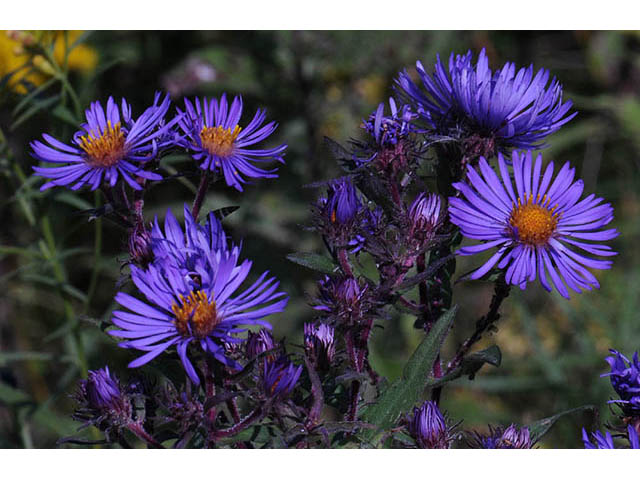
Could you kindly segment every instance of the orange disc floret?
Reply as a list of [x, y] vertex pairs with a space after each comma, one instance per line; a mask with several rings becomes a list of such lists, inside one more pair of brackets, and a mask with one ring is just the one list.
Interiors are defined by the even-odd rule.
[[209, 300], [207, 295], [203, 290], [198, 291], [193, 291], [186, 297], [180, 294], [180, 306], [176, 302], [172, 306], [172, 310], [175, 316], [175, 324], [179, 333], [185, 336], [193, 336], [197, 338], [204, 338], [221, 322], [217, 312], [215, 300]]
[[519, 198], [517, 205], [513, 204], [513, 209], [509, 219], [509, 223], [512, 228], [517, 239], [521, 242], [529, 245], [536, 246], [544, 245], [554, 233], [558, 224], [559, 214], [553, 212], [557, 207], [549, 208], [549, 200], [545, 195], [540, 202], [540, 194], [534, 203], [533, 195], [529, 194], [526, 203], [522, 203]]

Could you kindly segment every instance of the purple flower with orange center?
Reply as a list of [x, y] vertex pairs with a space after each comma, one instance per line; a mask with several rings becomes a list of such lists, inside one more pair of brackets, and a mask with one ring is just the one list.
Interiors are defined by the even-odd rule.
[[499, 249], [483, 266], [470, 275], [471, 280], [480, 278], [495, 266], [505, 270], [505, 281], [524, 289], [527, 282], [538, 279], [544, 288], [551, 292], [553, 285], [563, 297], [570, 298], [567, 286], [577, 292], [599, 288], [598, 280], [586, 267], [596, 269], [608, 269], [613, 262], [590, 257], [592, 255], [609, 257], [617, 254], [610, 247], [601, 243], [619, 236], [617, 229], [601, 229], [613, 220], [613, 209], [610, 204], [592, 194], [580, 200], [584, 186], [581, 180], [574, 181], [575, 171], [567, 161], [554, 178], [554, 165], [551, 161], [542, 174], [542, 155], [533, 160], [531, 152], [523, 153], [514, 152], [512, 158], [514, 173], [510, 174], [504, 157], [499, 153], [498, 160], [501, 180], [482, 156], [479, 162], [480, 174], [470, 165], [467, 169], [467, 180], [453, 185], [463, 196], [449, 198], [449, 212], [452, 223], [460, 227], [463, 236], [484, 242], [477, 245], [460, 248], [458, 254], [471, 255], [493, 248]]
[[69, 186], [74, 191], [87, 184], [92, 190], [97, 189], [103, 181], [113, 188], [121, 177], [134, 189], [138, 190], [142, 188], [137, 181], [137, 177], [150, 180], [161, 180], [161, 175], [143, 169], [146, 163], [155, 158], [160, 150], [172, 144], [171, 128], [177, 119], [167, 124], [163, 122], [170, 105], [170, 99], [166, 95], [162, 101], [160, 93], [156, 93], [153, 105], [145, 110], [141, 116], [134, 120], [131, 115], [131, 108], [123, 98], [120, 108], [110, 96], [105, 110], [99, 102], [93, 102], [85, 112], [87, 122], [81, 126], [82, 130], [76, 132], [69, 146], [46, 134], [42, 136], [49, 146], [37, 140], [31, 143], [32, 154], [37, 160], [62, 165], [55, 167], [33, 167], [35, 174], [52, 180], [44, 184], [40, 190], [45, 190], [54, 186]]
[[[114, 311], [112, 321], [119, 329], [109, 331], [111, 335], [125, 339], [119, 346], [147, 352], [130, 363], [129, 367], [140, 367], [174, 345], [186, 372], [194, 383], [199, 384], [199, 378], [187, 354], [188, 346], [193, 345], [229, 367], [239, 369], [240, 365], [228, 356], [225, 346], [244, 342], [236, 334], [246, 331], [246, 326], [253, 325], [272, 326], [263, 318], [283, 310], [288, 300], [286, 293], [277, 291], [279, 283], [265, 272], [242, 293], [236, 292], [250, 274], [251, 264], [249, 260], [239, 261], [240, 249], [236, 246], [213, 248], [216, 244], [207, 232], [217, 231], [210, 224], [212, 216], [204, 226], [187, 219], [187, 233], [182, 232], [177, 222], [169, 221], [166, 225], [163, 241], [154, 245], [154, 261], [144, 270], [131, 265], [131, 276], [134, 284], [147, 301], [142, 301], [124, 292], [119, 292], [114, 299], [129, 311]], [[184, 249], [185, 255], [173, 255], [173, 253]], [[163, 250], [156, 255], [155, 248]]]
[[278, 128], [274, 121], [264, 124], [267, 113], [259, 108], [251, 121], [244, 128], [239, 125], [243, 108], [242, 97], [236, 96], [229, 107], [225, 93], [218, 99], [196, 99], [193, 103], [185, 98], [185, 114], [178, 109], [181, 117], [178, 123], [185, 135], [180, 144], [191, 151], [194, 159], [200, 162], [200, 169], [223, 173], [227, 185], [243, 191], [242, 184], [248, 183], [245, 177], [254, 178], [277, 178], [276, 169], [262, 169], [255, 165], [275, 161], [284, 162], [283, 158], [287, 145], [283, 144], [277, 147], [269, 149], [247, 148], [268, 138]]

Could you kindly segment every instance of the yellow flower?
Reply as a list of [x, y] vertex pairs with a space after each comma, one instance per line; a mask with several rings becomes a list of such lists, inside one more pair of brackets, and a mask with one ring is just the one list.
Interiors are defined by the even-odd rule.
[[[54, 69], [43, 56], [35, 54], [30, 47], [38, 43], [46, 48], [50, 46], [51, 42], [55, 41], [53, 55], [57, 63], [61, 65], [64, 61], [65, 51], [64, 33], [60, 31], [0, 31], [0, 78], [15, 71], [8, 84], [16, 93], [27, 93], [22, 81], [27, 81], [37, 86], [45, 82], [54, 73]], [[69, 54], [67, 61], [68, 69], [86, 73], [91, 71], [95, 68], [98, 58], [97, 53], [93, 48], [83, 44], [77, 44]], [[68, 31], [68, 45], [71, 46], [81, 35], [82, 31]], [[33, 68], [26, 66], [31, 59]]]

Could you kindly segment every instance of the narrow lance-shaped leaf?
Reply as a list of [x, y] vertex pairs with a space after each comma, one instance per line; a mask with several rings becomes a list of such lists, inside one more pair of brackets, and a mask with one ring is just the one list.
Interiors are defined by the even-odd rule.
[[310, 269], [318, 271], [323, 273], [330, 274], [334, 272], [335, 266], [330, 258], [319, 254], [304, 252], [299, 252], [287, 255], [287, 259], [294, 263], [298, 264]]
[[[457, 306], [453, 306], [438, 319], [427, 336], [417, 348], [405, 366], [401, 378], [392, 383], [381, 395], [377, 402], [366, 409], [363, 414], [363, 419], [378, 426], [378, 432], [392, 427], [399, 417], [422, 399], [427, 380], [432, 370], [433, 365], [440, 351], [441, 346], [450, 328], [457, 311]], [[375, 431], [369, 431], [364, 434], [369, 439], [373, 438]]]

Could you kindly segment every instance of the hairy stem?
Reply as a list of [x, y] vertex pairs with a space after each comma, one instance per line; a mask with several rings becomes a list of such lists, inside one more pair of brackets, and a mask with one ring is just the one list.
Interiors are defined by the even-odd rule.
[[192, 208], [191, 212], [193, 217], [195, 221], [197, 221], [199, 213], [206, 195], [209, 186], [210, 180], [210, 170], [205, 170], [201, 177], [201, 179]]

